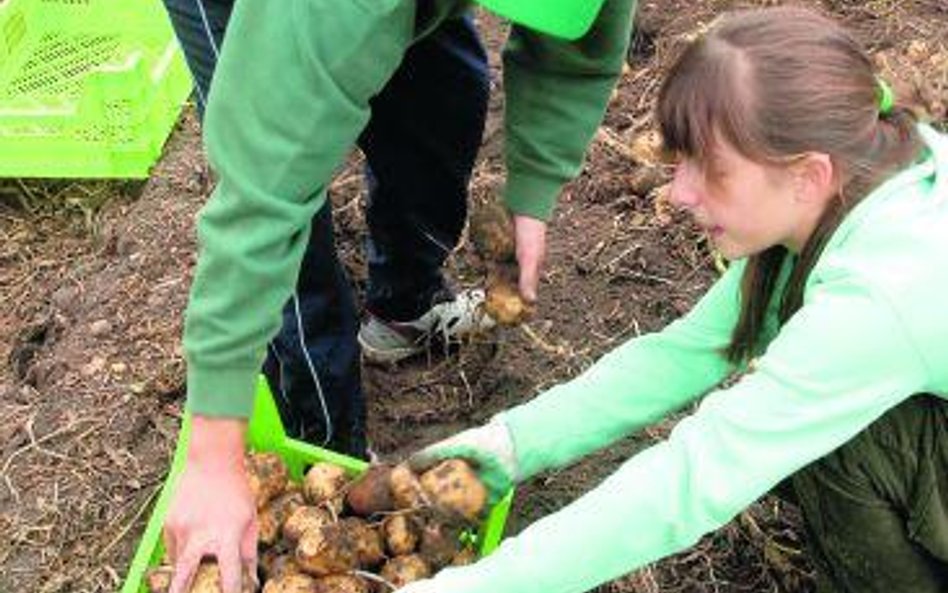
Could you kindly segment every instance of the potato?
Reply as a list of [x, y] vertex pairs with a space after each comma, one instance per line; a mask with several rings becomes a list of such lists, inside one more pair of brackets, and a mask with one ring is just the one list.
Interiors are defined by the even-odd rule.
[[463, 547], [452, 559], [450, 563], [451, 566], [464, 566], [472, 564], [477, 560], [478, 556], [476, 551], [470, 547]]
[[263, 588], [263, 593], [318, 593], [320, 590], [317, 584], [317, 580], [311, 576], [299, 573], [301, 574], [288, 574], [273, 578], [267, 581]]
[[292, 574], [299, 574], [302, 572], [299, 567], [295, 562], [294, 557], [290, 552], [280, 546], [269, 549], [259, 554], [259, 566], [266, 580], [271, 580], [280, 577]]
[[400, 556], [391, 559], [383, 566], [380, 572], [380, 576], [386, 581], [391, 584], [397, 589], [402, 587], [408, 583], [426, 578], [431, 576], [431, 570], [423, 558], [415, 554]]
[[372, 567], [381, 563], [385, 556], [382, 536], [378, 530], [370, 526], [362, 519], [351, 517], [345, 519], [341, 522], [349, 532], [348, 537], [354, 542], [358, 557], [360, 567]]
[[173, 567], [166, 565], [162, 565], [156, 567], [150, 568], [146, 573], [145, 579], [147, 588], [150, 593], [166, 593], [170, 588], [173, 575]]
[[258, 509], [262, 508], [268, 501], [284, 491], [289, 480], [289, 472], [287, 466], [279, 456], [273, 453], [251, 453], [246, 460], [246, 468], [249, 485]]
[[396, 509], [413, 509], [427, 506], [428, 502], [418, 478], [406, 464], [399, 464], [392, 468], [389, 479], [392, 497], [394, 501]]
[[323, 508], [312, 506], [302, 506], [295, 509], [289, 516], [284, 523], [282, 527], [282, 531], [283, 535], [290, 543], [297, 543], [306, 532], [317, 530], [323, 526], [332, 523], [333, 519], [329, 512]]
[[419, 547], [417, 552], [433, 570], [438, 570], [450, 563], [461, 550], [460, 533], [461, 529], [457, 526], [452, 526], [436, 520], [429, 520], [422, 530]]
[[512, 220], [506, 208], [497, 202], [490, 201], [475, 208], [471, 215], [470, 226], [470, 237], [478, 253], [486, 260], [497, 262], [514, 261], [516, 249]]
[[343, 522], [321, 526], [319, 529], [307, 531], [303, 534], [297, 546], [295, 556], [296, 562], [304, 572], [316, 576], [325, 576], [330, 574], [347, 572], [359, 567], [359, 543], [353, 535], [350, 528]]
[[315, 463], [307, 472], [303, 484], [304, 497], [312, 504], [318, 504], [337, 497], [342, 494], [343, 489], [348, 480], [345, 470], [339, 466], [326, 462]]
[[531, 316], [533, 308], [530, 304], [523, 300], [517, 287], [509, 282], [489, 277], [487, 292], [484, 305], [484, 311], [499, 324], [511, 326], [521, 323]]
[[[189, 593], [221, 593], [220, 571], [216, 562], [212, 561], [205, 561], [200, 564], [193, 578]], [[151, 593], [164, 593], [170, 588], [173, 572], [172, 566], [162, 566], [155, 569], [150, 570], [146, 576], [146, 582]], [[244, 570], [241, 593], [254, 593], [255, 580]]]
[[376, 513], [394, 510], [395, 504], [392, 495], [390, 478], [393, 466], [382, 464], [372, 466], [361, 476], [352, 483], [346, 495], [346, 503], [355, 514], [366, 517]]
[[403, 514], [388, 516], [383, 522], [382, 529], [387, 549], [393, 556], [406, 555], [415, 551], [419, 541], [420, 527], [414, 517]]
[[302, 493], [298, 490], [286, 490], [271, 501], [258, 511], [259, 540], [262, 545], [273, 545], [277, 541], [283, 525], [291, 514], [304, 505]]
[[471, 521], [476, 520], [486, 506], [488, 493], [472, 468], [464, 461], [460, 459], [447, 459], [420, 476], [420, 482], [424, 490], [438, 507], [449, 511]]
[[317, 579], [316, 588], [317, 593], [369, 593], [370, 587], [368, 583], [363, 579], [354, 575], [345, 574], [343, 575], [331, 575]]

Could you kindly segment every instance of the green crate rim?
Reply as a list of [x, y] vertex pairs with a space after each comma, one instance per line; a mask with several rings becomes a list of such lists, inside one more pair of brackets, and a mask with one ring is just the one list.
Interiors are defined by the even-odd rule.
[[[253, 414], [248, 425], [247, 436], [248, 448], [257, 451], [272, 451], [278, 453], [287, 460], [294, 478], [299, 479], [303, 464], [318, 461], [326, 461], [340, 466], [353, 474], [360, 474], [369, 466], [366, 462], [293, 439], [286, 436], [275, 404], [265, 379], [261, 376], [258, 381]], [[162, 529], [179, 476], [184, 469], [191, 427], [190, 416], [185, 413], [169, 472], [130, 565], [121, 593], [146, 593], [145, 576], [148, 569], [159, 564], [164, 555]], [[477, 535], [478, 551], [481, 557], [491, 553], [500, 543], [513, 498], [513, 489], [491, 508]]]

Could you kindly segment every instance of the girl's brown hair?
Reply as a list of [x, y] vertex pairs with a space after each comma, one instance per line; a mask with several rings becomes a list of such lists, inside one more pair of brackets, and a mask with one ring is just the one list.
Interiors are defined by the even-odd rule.
[[812, 151], [830, 155], [840, 183], [839, 193], [824, 212], [813, 233], [798, 255], [782, 295], [775, 295], [778, 277], [790, 254], [779, 245], [749, 257], [742, 280], [741, 312], [725, 354], [734, 363], [746, 361], [758, 353], [766, 312], [773, 299], [779, 296], [779, 319], [782, 324], [801, 306], [807, 276], [839, 222], [881, 179], [913, 160], [922, 149], [912, 114], [899, 106], [884, 114], [879, 110], [879, 87], [871, 62], [863, 49], [844, 29], [829, 19], [802, 8], [778, 7], [735, 12], [718, 19], [704, 36], [690, 45], [674, 64], [661, 88], [657, 114], [666, 149], [705, 163], [719, 138], [725, 141], [744, 156], [757, 162], [777, 164]]

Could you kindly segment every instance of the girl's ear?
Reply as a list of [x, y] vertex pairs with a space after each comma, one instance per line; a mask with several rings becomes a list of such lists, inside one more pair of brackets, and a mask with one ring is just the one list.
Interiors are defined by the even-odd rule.
[[802, 202], [825, 202], [834, 196], [837, 190], [836, 175], [836, 169], [831, 157], [827, 153], [813, 152], [805, 154], [793, 167], [795, 182], [795, 200]]

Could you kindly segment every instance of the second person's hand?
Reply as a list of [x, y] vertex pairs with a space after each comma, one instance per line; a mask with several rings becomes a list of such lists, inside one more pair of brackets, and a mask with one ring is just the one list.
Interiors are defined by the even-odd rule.
[[173, 565], [174, 574], [169, 593], [186, 593], [202, 558], [215, 557], [220, 568], [222, 593], [238, 593], [242, 591], [244, 574], [255, 580], [257, 537], [256, 510], [246, 477], [244, 462], [244, 440], [245, 422], [241, 420], [194, 416], [191, 438], [186, 466], [180, 478], [165, 525], [164, 535], [169, 559]]
[[513, 218], [514, 231], [516, 244], [516, 256], [519, 268], [519, 282], [518, 286], [521, 297], [528, 303], [532, 304], [536, 302], [541, 271], [546, 252], [546, 235], [547, 223], [542, 220], [528, 216], [516, 214]]

